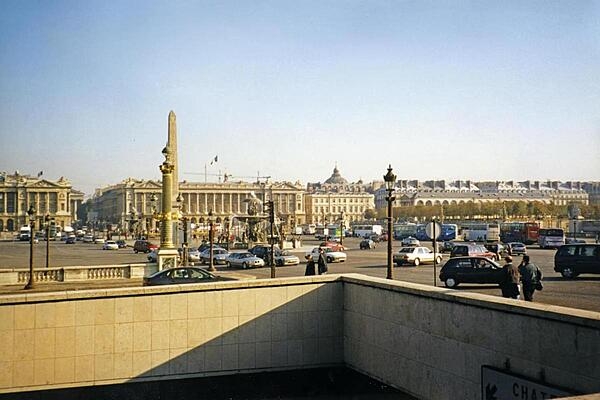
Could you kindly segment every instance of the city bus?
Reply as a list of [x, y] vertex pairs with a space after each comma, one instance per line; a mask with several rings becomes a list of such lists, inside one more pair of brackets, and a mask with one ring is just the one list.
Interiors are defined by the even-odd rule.
[[[456, 240], [458, 233], [458, 225], [454, 224], [441, 224], [441, 232], [436, 240], [443, 241], [447, 241]], [[426, 233], [426, 224], [418, 224], [415, 233], [413, 236], [417, 239], [421, 241], [426, 241], [431, 239]]]
[[469, 222], [461, 224], [463, 240], [467, 241], [486, 242], [498, 242], [500, 239], [500, 231], [499, 224], [494, 222], [490, 223], [484, 222]]
[[397, 223], [399, 224], [394, 224], [393, 229], [393, 238], [396, 240], [401, 240], [406, 238], [410, 236], [415, 237], [417, 232], [418, 225], [413, 223]]
[[557, 248], [565, 244], [565, 239], [564, 230], [559, 228], [539, 228], [538, 243], [539, 247], [544, 249], [547, 248]]
[[539, 224], [535, 222], [505, 222], [500, 224], [500, 241], [504, 243], [517, 242], [521, 242], [527, 245], [533, 244], [538, 242], [539, 229]]

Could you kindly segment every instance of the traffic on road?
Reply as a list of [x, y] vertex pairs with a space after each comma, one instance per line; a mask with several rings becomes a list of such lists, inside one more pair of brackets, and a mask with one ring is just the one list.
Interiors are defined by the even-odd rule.
[[[555, 249], [541, 249], [535, 245], [530, 245], [526, 252], [543, 273], [544, 289], [535, 294], [535, 302], [576, 308], [600, 312], [600, 274], [591, 274], [570, 269], [561, 263], [559, 271], [555, 271]], [[50, 267], [65, 266], [110, 265], [137, 263], [148, 263], [148, 253], [134, 251], [134, 242], [130, 241], [126, 247], [109, 251], [103, 250], [103, 244], [78, 242], [72, 245], [58, 241], [49, 243], [49, 255], [48, 260]], [[361, 249], [362, 238], [348, 237], [343, 242], [345, 261], [329, 264], [329, 274], [348, 273], [359, 273], [374, 277], [385, 278], [387, 270], [387, 249], [386, 245], [374, 246], [367, 251]], [[416, 262], [412, 254], [394, 267], [394, 279], [432, 286], [446, 287], [448, 283], [439, 279], [442, 266], [450, 259], [451, 253], [446, 252], [436, 252], [435, 261], [441, 259], [441, 263], [434, 263], [429, 259]], [[25, 242], [0, 242], [0, 269], [29, 268], [29, 244]], [[300, 262], [280, 265], [276, 268], [276, 277], [291, 277], [304, 275], [306, 264], [305, 255], [323, 242], [305, 234], [302, 238], [302, 247], [287, 250], [290, 255], [297, 256]], [[497, 296], [502, 296], [497, 283], [465, 283], [454, 284], [452, 290], [468, 291]], [[217, 274], [235, 270], [259, 279], [272, 277], [269, 266], [244, 269], [225, 263], [216, 265]], [[37, 290], [66, 290], [90, 287], [91, 283], [48, 283], [38, 285]], [[46, 244], [33, 244], [34, 252], [34, 269], [42, 269], [46, 267]], [[142, 280], [121, 280], [117, 281], [94, 282], [92, 287], [142, 286]], [[12, 285], [0, 287], [0, 294], [19, 292], [23, 288]], [[393, 252], [396, 257], [402, 251], [408, 252], [399, 240], [393, 240]], [[561, 260], [567, 259], [570, 253], [580, 252], [564, 247]], [[420, 245], [430, 251], [432, 247], [430, 242], [421, 241]], [[517, 265], [520, 261], [522, 252], [518, 251], [513, 256]], [[453, 241], [454, 245], [466, 245], [461, 241]], [[581, 246], [581, 244], [569, 244], [568, 246]], [[240, 249], [231, 252], [246, 252]], [[197, 248], [200, 242], [191, 246]], [[497, 264], [502, 265], [504, 261], [500, 260]], [[589, 253], [597, 257], [597, 253]]]

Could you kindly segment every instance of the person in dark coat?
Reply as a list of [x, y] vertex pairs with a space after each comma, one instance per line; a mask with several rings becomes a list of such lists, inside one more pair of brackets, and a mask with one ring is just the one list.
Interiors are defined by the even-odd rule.
[[319, 248], [319, 255], [317, 263], [318, 265], [318, 271], [319, 275], [322, 274], [326, 274], [328, 270], [326, 257], [324, 253], [324, 249], [323, 248]]
[[519, 299], [520, 293], [519, 286], [520, 278], [520, 274], [517, 266], [512, 263], [513, 260], [511, 256], [506, 256], [504, 259], [506, 263], [503, 267], [503, 277], [500, 283], [500, 287], [502, 292], [503, 297], [508, 298]]
[[519, 271], [521, 276], [521, 280], [523, 289], [523, 296], [526, 301], [533, 301], [533, 296], [539, 279], [541, 279], [541, 272], [538, 267], [534, 263], [530, 263], [530, 259], [528, 255], [524, 255], [521, 263], [519, 266]]
[[307, 263], [305, 271], [305, 276], [317, 275], [316, 274], [316, 272], [315, 263], [312, 256], [310, 255], [306, 255]]

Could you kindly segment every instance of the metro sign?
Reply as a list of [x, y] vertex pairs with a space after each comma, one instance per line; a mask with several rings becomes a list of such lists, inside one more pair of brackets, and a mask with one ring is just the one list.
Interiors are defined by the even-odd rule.
[[507, 373], [506, 371], [489, 366], [482, 366], [481, 384], [482, 400], [538, 400], [551, 399], [570, 396], [574, 395], [574, 393], [533, 380], [518, 375]]

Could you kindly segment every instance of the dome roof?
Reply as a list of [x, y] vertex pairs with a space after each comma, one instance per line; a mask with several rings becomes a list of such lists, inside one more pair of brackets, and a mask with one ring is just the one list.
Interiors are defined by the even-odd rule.
[[346, 179], [341, 176], [337, 167], [335, 167], [334, 168], [333, 173], [330, 178], [325, 181], [325, 184], [347, 184], [348, 182]]

